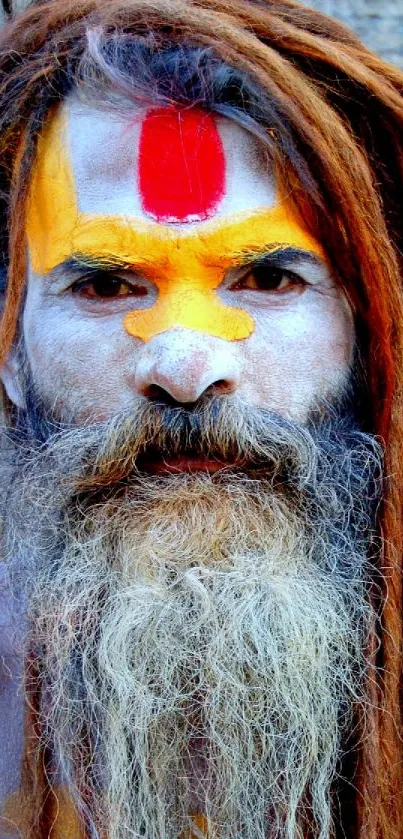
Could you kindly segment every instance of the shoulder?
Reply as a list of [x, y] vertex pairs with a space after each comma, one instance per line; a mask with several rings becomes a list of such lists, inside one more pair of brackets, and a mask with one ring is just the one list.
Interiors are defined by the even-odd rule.
[[[0, 562], [0, 733], [0, 811], [3, 815], [11, 798], [15, 795], [21, 784], [21, 768], [24, 740], [24, 709], [23, 674], [23, 646], [26, 622], [22, 604], [13, 592], [6, 566]], [[3, 817], [0, 821], [0, 839], [5, 839], [14, 835], [11, 824]]]

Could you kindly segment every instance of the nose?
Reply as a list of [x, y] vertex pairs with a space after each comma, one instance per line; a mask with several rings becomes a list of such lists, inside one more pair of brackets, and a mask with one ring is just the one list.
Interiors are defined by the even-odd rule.
[[237, 391], [239, 384], [239, 371], [234, 348], [229, 342], [184, 329], [174, 329], [158, 335], [142, 346], [139, 355], [135, 375], [135, 385], [137, 392], [150, 399], [161, 399], [165, 401], [186, 404], [194, 403], [207, 393], [211, 395], [229, 394]]

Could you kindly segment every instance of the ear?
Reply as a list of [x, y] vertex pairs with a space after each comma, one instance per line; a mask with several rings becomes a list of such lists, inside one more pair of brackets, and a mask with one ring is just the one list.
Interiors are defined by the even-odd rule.
[[[15, 406], [22, 409], [26, 407], [22, 389], [20, 383], [20, 364], [17, 351], [14, 345], [10, 350], [3, 366], [0, 370], [0, 378], [8, 398]], [[4, 264], [0, 262], [0, 317], [3, 310], [6, 289], [6, 269]]]
[[3, 385], [8, 398], [17, 408], [24, 409], [26, 406], [25, 400], [21, 386], [20, 363], [16, 349], [12, 348], [9, 353], [5, 362], [0, 372], [0, 379]]

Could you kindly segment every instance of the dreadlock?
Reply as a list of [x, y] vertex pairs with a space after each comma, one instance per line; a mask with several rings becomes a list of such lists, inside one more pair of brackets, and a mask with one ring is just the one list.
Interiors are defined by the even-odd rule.
[[[165, 73], [153, 73], [160, 81], [149, 97], [194, 103], [231, 115], [260, 137], [283, 188], [315, 238], [323, 244], [334, 271], [355, 312], [357, 337], [367, 376], [368, 396], [363, 425], [385, 441], [386, 486], [378, 523], [384, 546], [378, 570], [382, 588], [382, 625], [378, 644], [375, 630], [367, 657], [377, 667], [368, 689], [372, 704], [362, 725], [356, 800], [359, 839], [400, 839], [403, 835], [403, 756], [401, 708], [402, 643], [403, 463], [400, 452], [403, 436], [403, 295], [401, 282], [403, 243], [403, 74], [371, 53], [342, 25], [291, 0], [173, 0], [37, 0], [5, 26], [0, 41], [0, 259], [7, 277], [4, 311], [0, 336], [0, 363], [4, 361], [15, 338], [24, 294], [26, 273], [25, 210], [37, 139], [51, 108], [76, 87], [96, 85], [108, 72], [111, 79], [131, 76], [136, 98], [147, 90], [147, 74], [141, 77], [145, 57], [164, 64]], [[197, 68], [177, 90], [174, 79], [184, 75], [186, 48], [198, 53]], [[10, 12], [8, 0], [2, 0], [5, 11]]]

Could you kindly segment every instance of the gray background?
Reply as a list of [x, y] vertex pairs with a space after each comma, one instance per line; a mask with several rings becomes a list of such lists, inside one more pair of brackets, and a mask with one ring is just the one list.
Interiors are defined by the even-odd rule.
[[390, 62], [394, 63], [403, 69], [403, 0], [310, 0], [306, 2], [303, 4], [317, 9], [339, 19], [353, 29], [368, 46]]
[[[403, 0], [306, 0], [302, 0], [305, 5], [316, 8], [341, 20], [354, 29], [366, 44], [381, 55], [387, 60], [398, 65], [403, 69]], [[16, 9], [22, 8], [27, 5], [27, 0], [14, 0], [13, 4]], [[2, 14], [0, 9], [0, 22]]]

